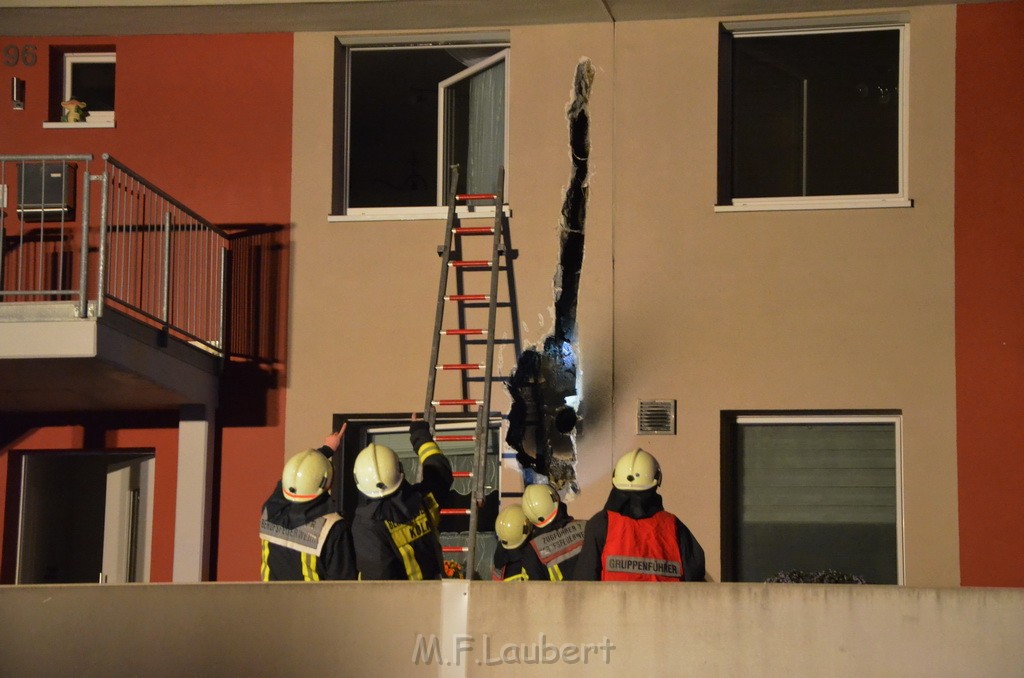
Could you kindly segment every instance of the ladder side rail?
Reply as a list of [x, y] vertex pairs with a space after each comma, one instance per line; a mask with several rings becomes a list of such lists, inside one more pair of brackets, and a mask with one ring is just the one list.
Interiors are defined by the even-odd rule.
[[425, 419], [433, 429], [436, 417], [436, 410], [432, 404], [436, 382], [436, 368], [440, 346], [440, 335], [443, 319], [445, 302], [444, 298], [448, 283], [448, 266], [451, 255], [452, 241], [452, 231], [456, 222], [456, 202], [455, 198], [458, 176], [458, 165], [452, 165], [450, 169], [450, 188], [448, 198], [448, 212], [442, 251], [442, 258], [438, 289], [432, 345], [425, 402], [423, 410]]
[[498, 167], [497, 188], [494, 200], [495, 208], [495, 220], [493, 232], [491, 255], [491, 270], [488, 309], [487, 338], [484, 380], [480, 407], [478, 411], [473, 471], [473, 487], [470, 504], [470, 521], [468, 539], [467, 566], [475, 570], [476, 539], [480, 509], [485, 499], [485, 470], [489, 440], [491, 387], [493, 372], [494, 340], [496, 320], [498, 278], [501, 268], [499, 257], [502, 233], [504, 168]]
[[[513, 364], [517, 364], [522, 353], [522, 349], [518, 308], [516, 301], [515, 280], [513, 262], [518, 253], [512, 249], [509, 222], [502, 210], [502, 217], [500, 221], [502, 232], [502, 239], [505, 255], [506, 278], [509, 310], [512, 329], [512, 339], [514, 346]], [[499, 205], [499, 209], [503, 209], [503, 205]]]
[[[491, 272], [488, 314], [488, 332], [486, 348], [485, 368], [481, 408], [483, 415], [478, 418], [478, 437], [477, 441], [479, 476], [474, 478], [474, 497], [479, 503], [483, 503], [484, 493], [483, 471], [489, 437], [487, 433], [489, 425], [491, 393], [492, 389], [498, 283], [501, 266], [499, 255], [502, 240], [504, 168], [499, 166], [495, 201], [495, 218], [491, 258]], [[506, 251], [505, 256], [507, 266], [510, 253]]]
[[[469, 363], [469, 344], [467, 336], [459, 335], [459, 359], [461, 363]], [[457, 267], [455, 273], [457, 294], [464, 294], [466, 290], [466, 271], [461, 267]], [[465, 303], [460, 302], [456, 304], [458, 328], [466, 328], [468, 322]], [[463, 399], [471, 399], [469, 371], [461, 371], [461, 391]], [[467, 413], [471, 411], [469, 406], [463, 406], [463, 412]], [[460, 245], [460, 259], [462, 249]]]
[[466, 570], [471, 581], [475, 572], [476, 548], [476, 539], [479, 521], [479, 507], [477, 499], [477, 486], [484, 474], [480, 453], [480, 439], [481, 421], [486, 421], [487, 417], [486, 410], [479, 409], [477, 415], [476, 436], [473, 467], [471, 482], [473, 490], [470, 494], [469, 521], [466, 549]]
[[[479, 518], [479, 511], [484, 501], [484, 489], [486, 457], [489, 438], [491, 382], [493, 371], [493, 356], [496, 319], [498, 276], [501, 268], [498, 256], [501, 239], [502, 193], [504, 168], [498, 167], [498, 187], [494, 197], [495, 217], [491, 249], [490, 285], [488, 307], [487, 342], [483, 391], [481, 395], [481, 403], [477, 411], [472, 485], [467, 551], [467, 565], [471, 578], [476, 566], [476, 541]], [[461, 345], [466, 346], [464, 337]]]

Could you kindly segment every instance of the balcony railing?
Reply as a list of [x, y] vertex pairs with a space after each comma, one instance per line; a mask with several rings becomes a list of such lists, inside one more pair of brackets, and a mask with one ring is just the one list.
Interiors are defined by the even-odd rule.
[[220, 354], [225, 346], [229, 234], [114, 158], [105, 153], [101, 170], [95, 171], [92, 155], [0, 155], [0, 302], [73, 301], [78, 317], [87, 317], [92, 307], [99, 318], [107, 305], [174, 336]]

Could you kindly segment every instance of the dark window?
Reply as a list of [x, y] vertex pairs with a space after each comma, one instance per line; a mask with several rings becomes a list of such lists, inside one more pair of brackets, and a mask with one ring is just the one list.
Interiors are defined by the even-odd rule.
[[901, 29], [889, 27], [869, 30], [848, 30], [802, 34], [748, 34], [723, 30], [720, 75], [719, 204], [731, 204], [734, 199], [833, 196], [888, 195], [902, 193], [900, 166], [901, 131], [900, 98]]
[[116, 63], [112, 62], [78, 62], [70, 64], [71, 72], [71, 82], [70, 87], [72, 96], [88, 103], [88, 108], [94, 111], [115, 111], [115, 77]]

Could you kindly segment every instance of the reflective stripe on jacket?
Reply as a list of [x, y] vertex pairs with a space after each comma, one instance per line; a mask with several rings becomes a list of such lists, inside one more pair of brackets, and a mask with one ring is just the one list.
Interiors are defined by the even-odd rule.
[[520, 561], [517, 568], [511, 564], [507, 564], [498, 568], [492, 568], [492, 580], [497, 581], [528, 581], [530, 578], [525, 568]]
[[260, 526], [261, 548], [261, 581], [287, 580], [320, 581], [322, 577], [319, 568], [320, 558], [332, 528], [342, 518], [338, 513], [326, 514], [296, 528], [289, 529], [268, 521], [265, 510]]
[[[408, 522], [383, 521], [389, 536], [402, 559], [406, 575], [409, 580], [424, 580], [423, 567], [429, 563], [432, 567], [435, 559], [435, 549], [431, 547], [420, 548], [418, 541], [424, 538], [434, 541], [438, 540], [437, 529], [440, 517], [438, 504], [431, 493], [423, 497], [421, 510]], [[421, 565], [420, 559], [426, 559]]]
[[538, 535], [531, 540], [530, 544], [542, 565], [547, 568], [549, 579], [553, 581], [559, 581], [564, 580], [563, 567], [567, 567], [571, 573], [571, 567], [582, 548], [586, 522], [582, 520], [573, 520], [560, 528]]

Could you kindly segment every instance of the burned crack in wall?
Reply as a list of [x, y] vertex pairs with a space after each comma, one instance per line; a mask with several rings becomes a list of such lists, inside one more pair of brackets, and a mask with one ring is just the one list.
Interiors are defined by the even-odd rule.
[[589, 155], [590, 151], [588, 103], [595, 72], [590, 59], [582, 58], [577, 65], [573, 85], [573, 93], [567, 109], [572, 174], [564, 196], [560, 219], [560, 257], [554, 280], [555, 298], [555, 323], [553, 331], [540, 345], [525, 349], [509, 379], [508, 388], [512, 399], [506, 443], [517, 452], [516, 458], [523, 468], [527, 484], [534, 482], [536, 474], [546, 476], [549, 483], [569, 498], [579, 492], [576, 476], [576, 435], [578, 426], [579, 390], [577, 305], [584, 252], [584, 237], [588, 191]]

